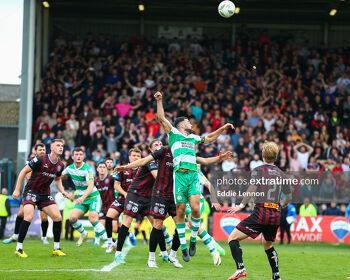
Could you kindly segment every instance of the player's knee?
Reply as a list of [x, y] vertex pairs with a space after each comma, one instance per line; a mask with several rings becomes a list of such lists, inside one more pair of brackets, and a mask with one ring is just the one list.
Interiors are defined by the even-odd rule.
[[158, 219], [155, 219], [153, 223], [153, 227], [158, 230], [161, 230], [163, 226], [163, 221]]
[[74, 216], [70, 216], [69, 218], [69, 222], [72, 223], [76, 222], [78, 218]]
[[200, 208], [196, 206], [192, 208], [191, 207], [192, 212], [192, 216], [196, 218], [199, 218], [200, 216]]
[[89, 216], [89, 220], [91, 224], [96, 223], [94, 222], [98, 221], [98, 216], [97, 218], [94, 214], [94, 216]]

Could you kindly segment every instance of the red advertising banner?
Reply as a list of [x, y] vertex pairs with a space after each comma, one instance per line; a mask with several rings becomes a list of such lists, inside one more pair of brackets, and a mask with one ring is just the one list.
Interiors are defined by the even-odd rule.
[[[350, 243], [350, 221], [344, 217], [336, 216], [323, 216], [305, 217], [297, 216], [297, 220], [291, 225], [291, 236], [293, 242], [329, 242], [333, 243], [335, 242]], [[241, 220], [245, 219], [249, 214], [244, 213], [232, 215], [223, 213], [213, 213], [213, 236], [215, 240], [227, 240], [229, 235]], [[278, 231], [276, 241], [280, 241], [280, 231]], [[260, 234], [254, 241], [258, 241], [262, 238]], [[254, 239], [249, 238], [250, 240]]]

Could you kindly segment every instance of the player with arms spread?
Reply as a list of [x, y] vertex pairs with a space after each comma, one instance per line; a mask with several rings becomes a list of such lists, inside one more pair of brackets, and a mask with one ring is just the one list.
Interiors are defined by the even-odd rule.
[[63, 175], [71, 178], [78, 194], [79, 198], [75, 200], [75, 205], [70, 215], [69, 219], [74, 229], [75, 229], [81, 233], [80, 237], [76, 244], [77, 246], [81, 246], [84, 240], [87, 238], [88, 234], [81, 223], [78, 219], [88, 211], [89, 211], [89, 222], [93, 225], [95, 233], [99, 236], [101, 236], [104, 241], [107, 242], [107, 237], [105, 229], [99, 221], [99, 215], [102, 205], [100, 193], [96, 188], [94, 184], [94, 176], [91, 167], [83, 161], [85, 154], [82, 148], [78, 147], [73, 149], [72, 154], [73, 163], [64, 169]]
[[[232, 255], [236, 263], [237, 271], [227, 280], [234, 280], [246, 276], [247, 272], [244, 266], [242, 256], [243, 252], [240, 246], [239, 241], [246, 239], [248, 237], [256, 238], [262, 232], [262, 244], [272, 269], [273, 276], [272, 280], [280, 280], [278, 264], [278, 256], [276, 251], [273, 246], [279, 225], [280, 219], [280, 203], [281, 191], [286, 196], [281, 203], [283, 207], [287, 207], [292, 198], [290, 186], [284, 185], [250, 185], [246, 194], [253, 193], [259, 188], [265, 193], [267, 193], [267, 196], [262, 203], [257, 203], [251, 215], [239, 223], [230, 235], [228, 240]], [[277, 158], [279, 149], [276, 143], [272, 142], [265, 142], [262, 148], [262, 155], [264, 164], [252, 170], [251, 174], [252, 178], [260, 179], [264, 177], [270, 179], [281, 178], [285, 178], [284, 174], [274, 163]], [[244, 197], [242, 203], [231, 209], [229, 213], [236, 213], [243, 209], [252, 197], [248, 195]]]
[[66, 256], [66, 254], [62, 252], [59, 245], [62, 226], [62, 217], [56, 204], [53, 198], [50, 194], [50, 185], [54, 179], [59, 191], [66, 197], [68, 196], [62, 184], [61, 175], [64, 168], [64, 165], [59, 156], [63, 153], [63, 148], [64, 142], [60, 139], [54, 139], [51, 144], [51, 153], [36, 157], [27, 164], [21, 171], [18, 178], [15, 190], [12, 196], [17, 200], [20, 194], [20, 189], [26, 175], [31, 172], [31, 176], [25, 187], [23, 194], [23, 203], [24, 219], [20, 225], [18, 241], [16, 246], [15, 255], [26, 259], [28, 256], [23, 250], [23, 243], [29, 227], [34, 215], [34, 209], [35, 205], [53, 219], [54, 246], [53, 255], [60, 256]]
[[[14, 233], [10, 238], [4, 240], [3, 242], [4, 244], [8, 244], [17, 241], [19, 232], [20, 225], [22, 222], [24, 218], [23, 205], [23, 199], [16, 218], [15, 224]], [[48, 225], [48, 218], [46, 214], [42, 211], [40, 211], [41, 222], [42, 236], [42, 243], [45, 245], [49, 244], [46, 237], [47, 233]], [[34, 157], [38, 157], [42, 155], [46, 154], [46, 149], [45, 144], [41, 143], [34, 145]], [[32, 172], [29, 172], [26, 176], [27, 180], [29, 180]]]
[[190, 242], [190, 256], [194, 256], [196, 251], [196, 239], [200, 225], [200, 191], [196, 160], [195, 146], [198, 144], [214, 142], [225, 129], [234, 128], [232, 124], [227, 124], [215, 131], [205, 136], [201, 137], [194, 134], [191, 123], [187, 117], [180, 117], [176, 119], [173, 127], [170, 122], [166, 119], [162, 102], [162, 93], [158, 91], [154, 96], [157, 101], [157, 116], [160, 124], [169, 137], [169, 146], [173, 155], [174, 171], [173, 175], [174, 185], [174, 198], [176, 205], [176, 211], [177, 221], [176, 225], [181, 243], [181, 248], [184, 260], [190, 261], [185, 235], [185, 219], [186, 203], [189, 202], [192, 212], [191, 220], [192, 226]]

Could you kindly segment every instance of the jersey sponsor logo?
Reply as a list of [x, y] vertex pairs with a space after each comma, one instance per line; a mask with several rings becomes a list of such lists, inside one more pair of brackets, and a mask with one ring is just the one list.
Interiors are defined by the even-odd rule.
[[44, 168], [48, 168], [48, 165], [46, 164], [44, 164]]
[[138, 207], [137, 206], [133, 206], [132, 208], [132, 212], [137, 213], [138, 211]]
[[191, 142], [181, 141], [180, 140], [181, 148], [193, 149], [195, 148], [195, 144]]
[[48, 172], [43, 172], [42, 175], [53, 178], [56, 178], [56, 174], [46, 173]]
[[153, 210], [155, 212], [153, 213], [158, 213], [159, 208], [157, 207], [159, 206], [155, 206]]
[[164, 214], [165, 210], [164, 208], [159, 208], [159, 212], [162, 216]]
[[126, 210], [130, 211], [132, 207], [132, 206], [129, 202], [126, 206]]
[[132, 179], [126, 179], [126, 182], [132, 182], [134, 180]]
[[57, 167], [57, 172], [60, 172], [62, 168], [60, 165], [58, 166]]

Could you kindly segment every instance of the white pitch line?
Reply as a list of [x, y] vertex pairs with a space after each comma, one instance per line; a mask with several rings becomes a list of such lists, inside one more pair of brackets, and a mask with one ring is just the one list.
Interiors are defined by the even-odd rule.
[[20, 269], [16, 270], [0, 270], [0, 272], [58, 272], [63, 271], [61, 272], [68, 271], [78, 272], [87, 271], [94, 271], [99, 272], [102, 270], [98, 269], [46, 269], [42, 270], [36, 269]]
[[[114, 260], [113, 262], [105, 266], [101, 269], [101, 271], [108, 272], [112, 270], [114, 268], [120, 265], [120, 263], [116, 263]], [[122, 252], [123, 257], [125, 258], [128, 253], [131, 249], [133, 247], [127, 247], [123, 249]]]

